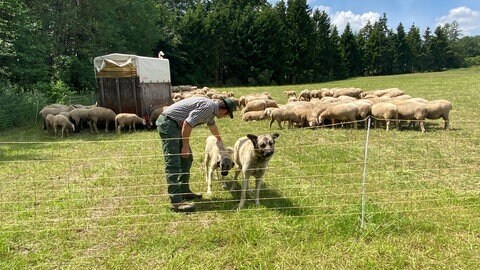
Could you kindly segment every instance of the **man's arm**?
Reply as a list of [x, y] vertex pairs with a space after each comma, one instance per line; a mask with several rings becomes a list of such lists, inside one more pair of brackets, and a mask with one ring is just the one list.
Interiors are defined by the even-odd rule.
[[218, 141], [222, 141], [222, 139], [219, 133], [219, 131], [215, 123], [214, 125], [210, 125], [209, 127], [211, 134], [215, 136], [216, 137]]
[[182, 144], [181, 157], [184, 158], [188, 158], [190, 154], [190, 152], [189, 139], [193, 128], [192, 127], [192, 126], [185, 121], [184, 121], [182, 126], [182, 130], [181, 134], [182, 138]]

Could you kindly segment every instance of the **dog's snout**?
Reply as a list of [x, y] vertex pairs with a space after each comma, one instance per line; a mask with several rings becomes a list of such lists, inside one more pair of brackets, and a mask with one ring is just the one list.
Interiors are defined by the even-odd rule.
[[264, 154], [265, 157], [269, 157], [273, 155], [274, 153], [274, 151], [265, 151]]
[[221, 171], [221, 175], [223, 176], [227, 176], [229, 172], [227, 171]]

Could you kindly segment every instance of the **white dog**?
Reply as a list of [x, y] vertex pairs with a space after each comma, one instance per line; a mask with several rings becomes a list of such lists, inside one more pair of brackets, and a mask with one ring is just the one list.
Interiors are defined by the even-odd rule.
[[[217, 179], [221, 179], [222, 184], [225, 189], [226, 185], [224, 177], [228, 175], [229, 171], [233, 168], [234, 164], [233, 159], [233, 149], [230, 147], [225, 148], [222, 142], [217, 140], [215, 136], [211, 135], [206, 139], [205, 158], [206, 174], [207, 190], [207, 194], [212, 194], [212, 175], [215, 170], [217, 173]], [[221, 175], [219, 175], [219, 169]]]
[[[246, 192], [248, 188], [249, 180], [251, 176], [255, 176], [255, 204], [260, 206], [259, 195], [261, 186], [268, 163], [274, 153], [275, 140], [281, 135], [275, 133], [271, 135], [268, 134], [256, 136], [256, 135], [249, 134], [245, 137], [238, 139], [234, 146], [234, 160], [237, 166], [235, 173], [234, 180], [236, 180], [241, 171], [243, 177], [241, 191], [241, 197], [238, 209], [244, 208], [246, 197]], [[235, 184], [236, 181], [232, 182]]]

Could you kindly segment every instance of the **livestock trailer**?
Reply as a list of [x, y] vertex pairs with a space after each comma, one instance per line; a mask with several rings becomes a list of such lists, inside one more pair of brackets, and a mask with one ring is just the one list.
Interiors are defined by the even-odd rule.
[[169, 105], [173, 103], [172, 99], [171, 82], [169, 60], [162, 58], [157, 58], [115, 53], [96, 57], [94, 61], [97, 95], [99, 106], [110, 108], [116, 113], [134, 113], [148, 121], [149, 115], [152, 110], [160, 106]]

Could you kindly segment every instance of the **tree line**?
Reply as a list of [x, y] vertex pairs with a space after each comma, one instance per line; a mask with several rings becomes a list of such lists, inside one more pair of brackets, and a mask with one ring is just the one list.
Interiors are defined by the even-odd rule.
[[83, 92], [95, 89], [93, 57], [111, 53], [122, 53], [156, 57], [161, 50], [170, 61], [173, 84], [216, 85], [270, 85], [308, 83], [342, 79], [357, 76], [384, 75], [431, 71], [462, 67], [471, 64], [480, 64], [480, 36], [463, 38], [457, 22], [423, 30], [412, 24], [407, 30], [401, 22], [394, 30], [389, 28], [386, 14], [376, 22], [371, 22], [355, 33], [349, 24], [341, 34], [325, 11], [311, 9], [305, 0], [282, 0], [273, 5], [263, 0], [26, 0], [2, 0], [0, 6], [0, 83], [13, 85], [22, 91], [34, 90], [47, 93], [54, 97], [62, 95], [65, 90]]

